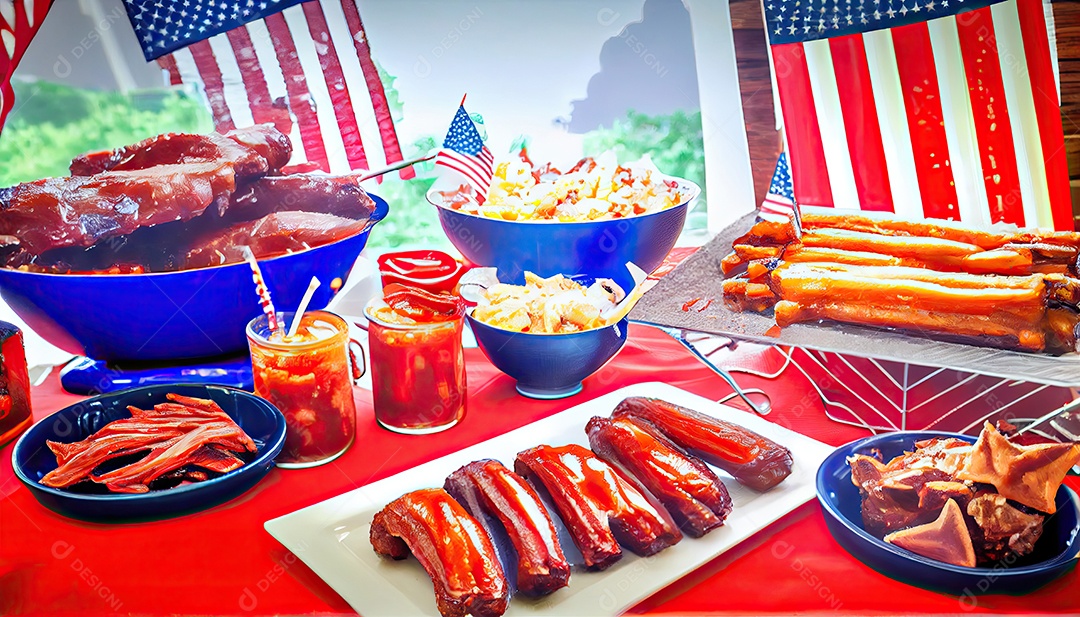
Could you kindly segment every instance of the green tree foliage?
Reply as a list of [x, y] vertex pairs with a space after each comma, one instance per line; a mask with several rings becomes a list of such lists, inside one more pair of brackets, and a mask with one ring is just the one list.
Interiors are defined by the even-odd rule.
[[395, 122], [400, 122], [404, 117], [404, 106], [401, 100], [398, 92], [394, 86], [397, 77], [390, 75], [377, 61], [375, 64], [377, 71], [384, 88], [384, 91], [392, 117]]
[[0, 187], [45, 177], [67, 175], [70, 159], [82, 153], [122, 146], [165, 132], [208, 132], [214, 130], [210, 114], [190, 91], [179, 89], [137, 91], [127, 94], [80, 89], [44, 81], [13, 81], [16, 105], [0, 135]]
[[702, 187], [702, 194], [693, 210], [689, 214], [685, 228], [690, 235], [706, 228], [706, 206], [705, 173], [701, 116], [699, 111], [689, 113], [681, 111], [668, 115], [656, 116], [630, 111], [625, 119], [615, 121], [611, 128], [601, 128], [584, 134], [583, 148], [585, 156], [596, 156], [608, 150], [614, 151], [621, 163], [637, 160], [648, 154], [657, 167], [666, 174], [691, 180]]
[[[401, 180], [397, 174], [386, 174], [382, 183], [371, 191], [384, 199], [390, 204], [391, 214], [376, 226], [371, 235], [367, 246], [375, 253], [412, 248], [431, 248], [456, 253], [439, 224], [436, 207], [427, 201], [426, 194], [435, 181], [437, 173], [432, 162], [428, 161], [413, 166], [417, 176], [410, 180]], [[435, 137], [425, 136], [413, 142], [403, 153], [406, 158], [432, 151], [436, 146]]]

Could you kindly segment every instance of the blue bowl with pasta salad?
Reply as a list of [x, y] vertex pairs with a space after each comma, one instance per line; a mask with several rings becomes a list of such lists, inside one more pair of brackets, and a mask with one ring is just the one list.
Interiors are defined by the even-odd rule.
[[441, 227], [457, 250], [473, 265], [497, 267], [499, 280], [522, 284], [526, 270], [543, 277], [561, 274], [569, 276], [585, 273], [611, 277], [625, 289], [634, 287], [624, 264], [631, 261], [649, 273], [661, 264], [675, 244], [683, 228], [688, 210], [701, 191], [694, 182], [661, 174], [650, 166], [606, 166], [598, 158], [593, 170], [583, 168], [560, 174], [515, 161], [499, 163], [486, 201], [481, 205], [466, 186], [453, 191], [430, 190], [426, 198], [437, 207]]

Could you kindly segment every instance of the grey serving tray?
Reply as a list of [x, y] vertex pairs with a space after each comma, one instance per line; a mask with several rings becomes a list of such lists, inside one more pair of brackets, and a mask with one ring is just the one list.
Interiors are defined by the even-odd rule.
[[[1080, 386], [1080, 353], [1071, 353], [1060, 356], [1012, 351], [955, 342], [948, 342], [890, 330], [831, 323], [806, 323], [789, 326], [777, 332], [771, 311], [764, 313], [730, 311], [722, 302], [720, 261], [730, 252], [733, 240], [747, 232], [756, 219], [751, 213], [729, 226], [664, 277], [642, 297], [630, 314], [631, 320], [652, 325], [710, 333], [729, 338], [771, 344], [789, 345], [805, 348], [956, 370], [1065, 387]], [[700, 299], [685, 311], [684, 304], [696, 298]]]

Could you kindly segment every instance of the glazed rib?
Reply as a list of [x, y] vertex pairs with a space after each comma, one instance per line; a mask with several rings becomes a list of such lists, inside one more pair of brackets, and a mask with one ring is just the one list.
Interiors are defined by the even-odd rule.
[[732, 508], [731, 498], [725, 486], [711, 469], [702, 460], [683, 452], [652, 425], [632, 418], [610, 418], [593, 417], [586, 426], [591, 449], [601, 458], [633, 476], [662, 503], [682, 530], [693, 537], [700, 537], [723, 524]]
[[467, 613], [479, 617], [497, 617], [506, 611], [509, 599], [509, 586], [490, 539], [478, 522], [443, 489], [424, 489], [407, 493], [390, 503], [374, 516], [370, 531], [370, 541], [376, 553], [398, 560], [406, 558], [410, 552], [415, 556], [432, 580], [439, 612], [445, 617], [464, 617]]
[[292, 147], [288, 138], [271, 125], [260, 125], [231, 131], [225, 134], [163, 134], [149, 138], [135, 144], [111, 150], [83, 154], [73, 159], [69, 168], [72, 176], [89, 176], [108, 171], [126, 171], [141, 170], [160, 165], [175, 165], [201, 163], [216, 160], [231, 160], [239, 178], [256, 177], [275, 172], [286, 165], [292, 153]]
[[294, 211], [286, 211], [268, 215], [255, 221], [239, 223], [220, 231], [208, 234], [195, 240], [180, 265], [181, 270], [240, 262], [244, 259], [243, 247], [248, 246], [259, 259], [267, 259], [320, 246], [358, 234], [366, 228], [367, 220], [354, 220], [328, 214]]
[[546, 490], [583, 556], [587, 569], [604, 570], [622, 557], [621, 544], [639, 555], [648, 556], [678, 542], [682, 536], [678, 529], [666, 519], [667, 513], [650, 503], [647, 498], [610, 466], [584, 447], [573, 444], [559, 447], [543, 445], [519, 453], [516, 458], [515, 471]]
[[[104, 239], [127, 235], [140, 228], [196, 218], [213, 204], [224, 209], [236, 188], [267, 173], [290, 153], [287, 138], [271, 127], [254, 127], [226, 135], [169, 136], [144, 146], [137, 145], [130, 158], [124, 155], [107, 170], [93, 175], [51, 178], [20, 184], [0, 191], [0, 234], [18, 238], [20, 248], [33, 258], [48, 250], [68, 247], [88, 247]], [[156, 144], [167, 150], [164, 163], [159, 165]], [[171, 143], [188, 143], [182, 154], [172, 151]], [[97, 163], [86, 163], [86, 171], [97, 169]]]
[[487, 515], [497, 520], [509, 538], [516, 554], [516, 587], [519, 592], [531, 596], [547, 595], [567, 585], [570, 577], [570, 567], [561, 549], [555, 527], [536, 492], [523, 478], [495, 460], [482, 460], [465, 465], [446, 478], [444, 488], [484, 526]]
[[620, 402], [613, 413], [612, 418], [626, 418], [649, 423], [680, 447], [729, 473], [740, 483], [757, 491], [765, 491], [779, 484], [791, 473], [793, 461], [790, 450], [779, 444], [741, 426], [726, 422], [663, 400], [643, 397], [630, 397]]

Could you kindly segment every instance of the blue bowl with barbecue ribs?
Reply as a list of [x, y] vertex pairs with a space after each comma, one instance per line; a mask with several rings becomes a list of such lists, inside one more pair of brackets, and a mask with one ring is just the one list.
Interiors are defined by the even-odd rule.
[[816, 476], [817, 494], [829, 531], [842, 548], [871, 568], [892, 578], [917, 586], [958, 595], [963, 607], [974, 608], [975, 596], [988, 593], [1024, 594], [1050, 582], [1075, 567], [1080, 551], [1080, 507], [1076, 493], [1063, 484], [1056, 495], [1057, 512], [1046, 519], [1042, 533], [1031, 554], [989, 567], [966, 567], [942, 562], [919, 555], [877, 538], [864, 529], [859, 488], [854, 485], [848, 458], [856, 454], [868, 454], [879, 450], [884, 461], [914, 450], [916, 442], [939, 437], [952, 437], [973, 443], [976, 438], [966, 435], [929, 431], [901, 431], [867, 437], [839, 447], [822, 462]]
[[[12, 454], [12, 463], [16, 475], [42, 505], [62, 515], [83, 520], [118, 522], [158, 519], [197, 511], [223, 503], [250, 490], [274, 467], [274, 459], [284, 445], [286, 422], [281, 412], [269, 402], [248, 392], [223, 386], [176, 384], [143, 387], [92, 397], [56, 412], [35, 424], [16, 442]], [[169, 393], [215, 401], [254, 442], [257, 451], [238, 454], [245, 463], [238, 468], [205, 480], [168, 488], [154, 488], [144, 493], [116, 493], [97, 483], [86, 481], [64, 488], [54, 488], [40, 484], [43, 477], [58, 467], [57, 457], [47, 445], [47, 441], [70, 443], [83, 440], [113, 421], [132, 417], [128, 405], [149, 410], [157, 404], [166, 402]], [[115, 461], [102, 463], [94, 472], [103, 473], [107, 465], [120, 465]]]
[[680, 203], [663, 210], [623, 218], [568, 222], [552, 221], [511, 221], [458, 211], [448, 206], [438, 192], [429, 192], [426, 199], [436, 206], [441, 226], [455, 248], [473, 265], [497, 267], [500, 281], [523, 285], [526, 270], [546, 278], [560, 273], [568, 276], [585, 273], [610, 272], [614, 280], [625, 289], [633, 288], [633, 283], [624, 265], [632, 261], [646, 272], [652, 272], [663, 262], [681, 234], [688, 211], [701, 191], [694, 182], [678, 178], [668, 178], [678, 183], [683, 197]]
[[[55, 346], [72, 353], [115, 363], [167, 361], [246, 354], [245, 324], [261, 313], [248, 263], [242, 262], [177, 271], [130, 274], [51, 274], [0, 267], [0, 295], [30, 328]], [[375, 205], [362, 232], [315, 248], [258, 261], [275, 305], [280, 309], [297, 307], [313, 275], [322, 282], [311, 300], [310, 309], [326, 307], [333, 294], [332, 281], [344, 282], [367, 241], [371, 228], [389, 213], [387, 201], [370, 194]]]

